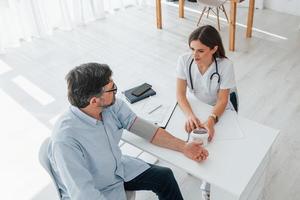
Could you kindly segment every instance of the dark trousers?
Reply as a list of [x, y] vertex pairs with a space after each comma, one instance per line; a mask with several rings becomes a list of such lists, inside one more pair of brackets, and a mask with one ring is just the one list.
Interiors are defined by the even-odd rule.
[[164, 167], [149, 164], [151, 167], [147, 170], [141, 174], [130, 181], [128, 182], [124, 182], [124, 186], [125, 190], [150, 190], [154, 192], [158, 196], [159, 200], [183, 200], [183, 198], [176, 180], [175, 179], [174, 175], [171, 169]]

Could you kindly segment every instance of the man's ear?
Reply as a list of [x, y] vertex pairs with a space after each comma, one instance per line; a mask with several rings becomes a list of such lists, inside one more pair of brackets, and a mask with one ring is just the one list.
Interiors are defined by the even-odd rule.
[[100, 97], [98, 98], [94, 96], [94, 97], [91, 98], [89, 102], [91, 106], [92, 105], [98, 105], [99, 99], [102, 100], [103, 98], [104, 97]]

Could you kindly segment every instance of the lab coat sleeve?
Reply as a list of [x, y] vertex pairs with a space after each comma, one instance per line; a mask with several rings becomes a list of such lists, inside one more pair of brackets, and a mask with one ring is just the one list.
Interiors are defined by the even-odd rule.
[[76, 146], [76, 144], [67, 144], [62, 142], [58, 142], [54, 144], [53, 149], [54, 162], [56, 162], [57, 168], [58, 171], [63, 183], [67, 189], [68, 192], [72, 200], [87, 200], [85, 199], [94, 200], [106, 200], [105, 196], [97, 189], [95, 187], [92, 174], [88, 171], [84, 156], [79, 146]]
[[225, 59], [223, 62], [221, 67], [220, 70], [221, 79], [220, 84], [220, 89], [231, 89], [236, 87], [235, 77], [233, 65], [232, 61]]
[[187, 76], [185, 68], [186, 68], [186, 62], [184, 61], [184, 57], [182, 56], [180, 56], [177, 61], [176, 73], [176, 77], [183, 80], [187, 80]]

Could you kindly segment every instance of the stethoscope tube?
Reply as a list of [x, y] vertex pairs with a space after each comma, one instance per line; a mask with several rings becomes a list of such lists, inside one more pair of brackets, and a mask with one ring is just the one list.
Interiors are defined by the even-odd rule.
[[[220, 83], [220, 75], [218, 71], [218, 64], [216, 59], [214, 55], [213, 57], [215, 64], [216, 71], [215, 72], [211, 74], [210, 79], [211, 82], [213, 78], [215, 76], [217, 76], [218, 84]], [[194, 90], [192, 78], [191, 71], [191, 67], [194, 61], [194, 58], [193, 58], [190, 63], [189, 68], [189, 75], [191, 87], [192, 90]]]

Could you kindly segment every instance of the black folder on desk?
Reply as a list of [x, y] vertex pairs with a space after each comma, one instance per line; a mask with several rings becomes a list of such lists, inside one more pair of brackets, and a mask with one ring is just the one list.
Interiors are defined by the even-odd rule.
[[137, 97], [137, 96], [132, 95], [132, 91], [136, 89], [138, 87], [140, 86], [138, 86], [133, 88], [132, 88], [125, 91], [124, 90], [124, 94], [126, 98], [131, 104], [146, 98], [150, 96], [152, 96], [156, 94], [156, 93], [152, 88], [148, 90], [148, 91], [141, 95]]

